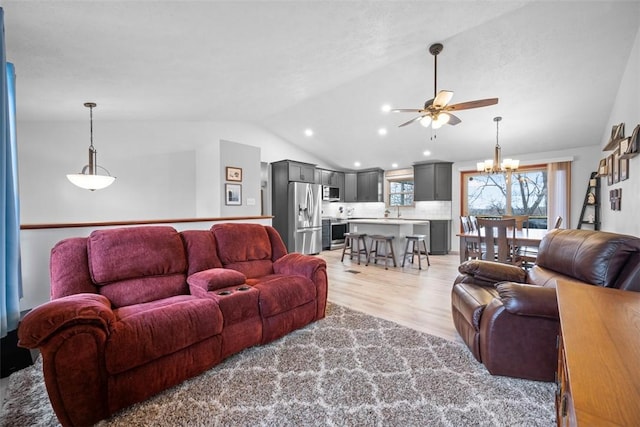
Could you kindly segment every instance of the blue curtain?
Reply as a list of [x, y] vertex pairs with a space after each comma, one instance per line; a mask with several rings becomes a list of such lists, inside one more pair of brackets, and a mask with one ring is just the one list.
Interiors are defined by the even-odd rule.
[[20, 227], [17, 159], [17, 148], [15, 122], [15, 74], [13, 64], [6, 62], [4, 24], [4, 11], [0, 7], [0, 47], [1, 51], [0, 86], [0, 138], [2, 142], [2, 149], [0, 153], [0, 160], [2, 167], [2, 172], [0, 176], [0, 196], [2, 200], [2, 209], [0, 213], [0, 235], [4, 236], [4, 244], [0, 257], [0, 337], [5, 337], [8, 331], [16, 329], [20, 316], [19, 300], [22, 292], [20, 255]]

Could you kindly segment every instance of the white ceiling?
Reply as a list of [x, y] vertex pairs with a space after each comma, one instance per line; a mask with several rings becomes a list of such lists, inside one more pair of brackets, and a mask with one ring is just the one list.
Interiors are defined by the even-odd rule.
[[[19, 121], [86, 121], [85, 101], [98, 102], [95, 120], [234, 121], [254, 123], [337, 167], [351, 168], [357, 159], [364, 167], [390, 168], [393, 161], [404, 167], [426, 159], [421, 152], [430, 150], [433, 158], [454, 161], [476, 161], [490, 156], [495, 140], [494, 116], [501, 115], [500, 142], [505, 156], [599, 144], [640, 24], [640, 1], [471, 1], [252, 1], [121, 1], [4, 1], [7, 59], [16, 65]], [[381, 106], [386, 103], [395, 108], [418, 108], [434, 94], [433, 58], [427, 51], [433, 42], [443, 42], [444, 50], [438, 57], [438, 89], [454, 90], [453, 103], [498, 96], [499, 105], [457, 113], [463, 123], [438, 130], [433, 140], [431, 131], [416, 124], [401, 128], [396, 127], [414, 116], [408, 113], [381, 113]], [[310, 139], [303, 134], [306, 127], [316, 132]], [[381, 126], [389, 131], [385, 137], [377, 135]]]

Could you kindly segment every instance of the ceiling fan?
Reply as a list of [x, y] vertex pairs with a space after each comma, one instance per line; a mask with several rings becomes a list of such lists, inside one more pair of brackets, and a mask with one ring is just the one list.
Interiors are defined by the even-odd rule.
[[393, 109], [392, 112], [408, 112], [419, 113], [419, 116], [399, 125], [399, 128], [418, 121], [427, 128], [430, 124], [433, 129], [439, 129], [443, 124], [456, 125], [462, 121], [457, 117], [449, 112], [477, 108], [497, 104], [499, 98], [491, 98], [472, 101], [449, 105], [453, 95], [453, 91], [442, 90], [437, 93], [437, 55], [443, 51], [443, 45], [439, 43], [435, 43], [429, 47], [429, 51], [434, 57], [434, 98], [426, 101], [423, 108], [419, 109]]

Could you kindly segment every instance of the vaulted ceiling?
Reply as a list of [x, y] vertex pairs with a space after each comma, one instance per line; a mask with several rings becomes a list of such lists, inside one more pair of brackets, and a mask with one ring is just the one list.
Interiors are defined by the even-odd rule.
[[[4, 1], [7, 59], [17, 66], [18, 118], [21, 122], [86, 120], [85, 101], [97, 101], [100, 121], [219, 121], [250, 122], [298, 146], [337, 167], [352, 168], [355, 160], [365, 167], [390, 168], [393, 161], [402, 167], [427, 159], [422, 152], [429, 150], [432, 158], [454, 161], [474, 161], [488, 157], [495, 143], [494, 116], [502, 116], [499, 139], [505, 156], [600, 144], [622, 76], [640, 27], [640, 3], [635, 1], [523, 1], [519, 2], [353, 1], [138, 1]], [[453, 103], [498, 96], [498, 105], [459, 112], [462, 123], [433, 132], [416, 124], [397, 128], [412, 117], [411, 113], [382, 113], [384, 103], [394, 108], [420, 108], [434, 93], [434, 63], [427, 47], [437, 41], [445, 45], [438, 59], [438, 89], [454, 90]], [[185, 149], [189, 141], [176, 141], [176, 150]], [[314, 130], [312, 138], [304, 135], [307, 128]], [[380, 127], [388, 132], [379, 136]]]

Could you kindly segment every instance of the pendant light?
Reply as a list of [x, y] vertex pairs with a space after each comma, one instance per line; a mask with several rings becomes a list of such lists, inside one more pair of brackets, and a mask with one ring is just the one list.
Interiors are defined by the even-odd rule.
[[[105, 188], [112, 184], [116, 178], [110, 175], [109, 171], [97, 164], [97, 151], [94, 147], [93, 142], [93, 116], [92, 111], [97, 105], [96, 103], [88, 102], [83, 105], [90, 109], [90, 136], [89, 159], [88, 165], [85, 165], [80, 173], [76, 174], [67, 174], [67, 177], [71, 183], [81, 188], [93, 191]], [[98, 169], [102, 169], [107, 175], [99, 174]]]
[[513, 172], [517, 170], [519, 166], [519, 160], [511, 159], [508, 158], [501, 161], [501, 148], [499, 144], [499, 123], [503, 118], [499, 116], [494, 118], [493, 121], [496, 122], [496, 145], [494, 151], [494, 155], [493, 159], [488, 159], [483, 162], [477, 162], [477, 171], [493, 174], [508, 172]]

